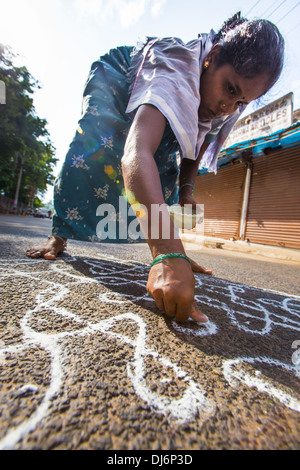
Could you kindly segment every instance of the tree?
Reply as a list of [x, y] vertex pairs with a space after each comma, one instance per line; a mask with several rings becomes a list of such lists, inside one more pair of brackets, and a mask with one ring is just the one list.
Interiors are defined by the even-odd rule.
[[32, 204], [37, 193], [46, 191], [47, 185], [54, 182], [53, 170], [56, 163], [55, 150], [52, 144], [46, 127], [47, 121], [38, 117], [33, 102], [33, 95], [36, 88], [40, 88], [39, 84], [31, 75], [25, 66], [17, 67], [13, 65], [14, 55], [9, 47], [0, 44], [0, 80], [4, 82], [6, 90], [6, 104], [0, 105], [0, 193], [11, 198], [15, 197], [16, 189], [20, 180], [18, 199], [23, 202]]

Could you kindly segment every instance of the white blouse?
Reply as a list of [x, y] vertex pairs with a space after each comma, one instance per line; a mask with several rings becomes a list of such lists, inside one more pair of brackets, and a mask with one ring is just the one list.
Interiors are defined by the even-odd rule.
[[129, 115], [133, 115], [141, 104], [150, 104], [156, 107], [167, 119], [179, 143], [181, 158], [196, 160], [203, 142], [211, 142], [201, 161], [200, 168], [206, 168], [210, 171], [217, 172], [217, 159], [220, 151], [231, 129], [246, 107], [241, 107], [232, 115], [205, 122], [199, 121], [198, 112], [201, 100], [200, 93], [200, 79], [203, 68], [204, 59], [213, 46], [213, 38], [215, 34], [212, 30], [209, 34], [203, 34], [197, 39], [186, 44], [178, 38], [147, 38], [146, 44], [139, 50], [134, 51], [130, 76], [133, 80], [130, 98], [126, 111]]

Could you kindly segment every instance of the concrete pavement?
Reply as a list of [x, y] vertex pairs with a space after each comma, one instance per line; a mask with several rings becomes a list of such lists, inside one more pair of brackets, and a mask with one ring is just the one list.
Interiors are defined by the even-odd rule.
[[181, 238], [189, 249], [193, 251], [199, 251], [199, 247], [211, 248], [221, 249], [227, 251], [242, 253], [253, 255], [258, 255], [276, 260], [277, 259], [287, 261], [294, 261], [300, 264], [300, 250], [261, 244], [257, 244], [246, 241], [238, 240], [229, 240], [213, 237], [203, 237], [186, 232], [181, 235]]
[[0, 333], [0, 449], [89, 449], [169, 451], [211, 449], [300, 449], [300, 417], [299, 370], [300, 330], [299, 264], [294, 261], [271, 260], [259, 255], [242, 254], [207, 248], [188, 254], [214, 270], [214, 276], [196, 275], [196, 301], [209, 318], [209, 324], [200, 325], [190, 321], [182, 326], [168, 320], [149, 297], [145, 289], [151, 259], [147, 245], [111, 245], [70, 242], [68, 252], [54, 262], [27, 259], [24, 254], [26, 247], [42, 240], [49, 230], [50, 220], [0, 216], [0, 245], [1, 257], [0, 278], [1, 300]]

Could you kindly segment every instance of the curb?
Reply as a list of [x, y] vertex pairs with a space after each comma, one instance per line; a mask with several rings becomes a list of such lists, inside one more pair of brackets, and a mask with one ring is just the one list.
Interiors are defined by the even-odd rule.
[[191, 233], [181, 233], [180, 237], [185, 247], [185, 249], [193, 251], [199, 251], [204, 248], [212, 248], [251, 254], [259, 255], [275, 259], [279, 259], [289, 261], [300, 262], [300, 250], [294, 249], [277, 247], [269, 245], [257, 244], [239, 240], [235, 241], [211, 237], [205, 237]]

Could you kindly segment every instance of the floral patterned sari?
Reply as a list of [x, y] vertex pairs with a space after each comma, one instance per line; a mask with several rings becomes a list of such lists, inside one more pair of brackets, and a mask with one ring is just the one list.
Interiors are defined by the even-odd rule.
[[[131, 53], [134, 48], [125, 46], [114, 49], [93, 63], [86, 84], [83, 97], [82, 115], [74, 138], [71, 144], [59, 176], [56, 181], [54, 192], [55, 213], [53, 217], [53, 225], [52, 234], [70, 239], [119, 243], [138, 241], [145, 241], [142, 234], [138, 237], [130, 235], [128, 228], [136, 217], [130, 211], [125, 192], [121, 168], [121, 161], [127, 135], [132, 121], [126, 112], [130, 94], [130, 81], [127, 74], [131, 66]], [[156, 162], [160, 176], [166, 204], [171, 205], [178, 202], [178, 191], [176, 183], [178, 175], [176, 156], [178, 149], [178, 143], [169, 125], [167, 125], [162, 141], [155, 155]], [[103, 229], [105, 222], [116, 230], [109, 233]]]

